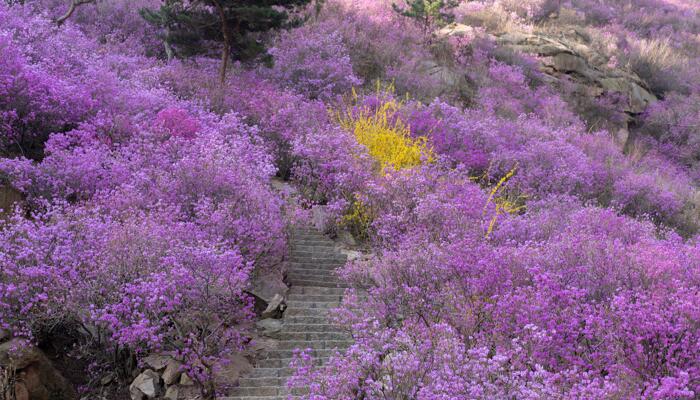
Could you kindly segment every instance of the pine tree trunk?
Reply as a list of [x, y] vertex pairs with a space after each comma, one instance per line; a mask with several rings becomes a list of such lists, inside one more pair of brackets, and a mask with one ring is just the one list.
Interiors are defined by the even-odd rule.
[[168, 63], [169, 62], [171, 62], [174, 57], [174, 52], [170, 42], [170, 29], [166, 28], [165, 38], [163, 42], [164, 46], [164, 49], [166, 53]]
[[231, 39], [226, 18], [225, 11], [222, 5], [219, 0], [212, 0], [218, 10], [221, 22], [221, 28], [224, 41], [224, 48], [222, 52], [222, 58], [220, 70], [220, 83], [223, 85], [225, 81], [227, 68], [228, 68], [228, 63], [230, 56]]

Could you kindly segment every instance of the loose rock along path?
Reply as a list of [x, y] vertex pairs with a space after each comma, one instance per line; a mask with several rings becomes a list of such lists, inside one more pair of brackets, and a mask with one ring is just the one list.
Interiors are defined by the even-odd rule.
[[276, 349], [268, 351], [266, 358], [259, 360], [250, 374], [240, 379], [240, 384], [226, 400], [278, 400], [287, 399], [289, 392], [286, 387], [286, 381], [293, 371], [289, 366], [295, 349], [313, 349], [314, 364], [322, 365], [336, 349], [346, 349], [351, 343], [351, 336], [329, 321], [328, 310], [339, 305], [346, 286], [340, 282], [334, 271], [346, 262], [347, 257], [336, 250], [334, 242], [313, 228], [296, 228], [292, 235], [291, 262], [287, 277], [291, 286], [287, 300], [287, 308], [284, 314], [283, 327], [279, 334], [279, 345]]

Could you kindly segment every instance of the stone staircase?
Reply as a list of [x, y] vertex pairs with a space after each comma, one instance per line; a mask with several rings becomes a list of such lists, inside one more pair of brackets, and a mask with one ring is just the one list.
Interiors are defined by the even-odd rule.
[[294, 372], [289, 366], [295, 349], [313, 349], [311, 354], [316, 365], [323, 365], [336, 349], [345, 349], [352, 343], [350, 335], [331, 323], [328, 316], [328, 310], [339, 305], [346, 286], [339, 282], [334, 270], [345, 263], [348, 258], [336, 250], [333, 242], [313, 228], [296, 228], [292, 235], [291, 262], [288, 273], [290, 288], [287, 299], [287, 308], [284, 314], [282, 329], [279, 334], [279, 344], [276, 349], [268, 351], [265, 358], [259, 360], [250, 374], [240, 379], [240, 385], [232, 391], [231, 396], [223, 399], [232, 400], [286, 400], [289, 396], [294, 398], [303, 397], [303, 392], [289, 393], [285, 381]]

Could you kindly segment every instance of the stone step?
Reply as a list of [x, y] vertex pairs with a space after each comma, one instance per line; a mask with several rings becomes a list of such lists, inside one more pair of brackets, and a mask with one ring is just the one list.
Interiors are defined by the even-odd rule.
[[326, 246], [294, 246], [291, 250], [290, 254], [297, 255], [334, 255], [345, 256], [334, 248], [336, 247]]
[[311, 286], [318, 287], [341, 288], [347, 288], [351, 286], [347, 283], [330, 281], [318, 280], [296, 279], [290, 279], [291, 283], [292, 283], [292, 287], [297, 286]]
[[334, 274], [328, 273], [324, 274], [320, 273], [300, 272], [294, 271], [290, 271], [285, 275], [290, 281], [299, 280], [306, 281], [311, 280], [328, 281], [337, 282], [341, 282], [341, 278]]
[[288, 317], [304, 316], [309, 317], [322, 317], [326, 318], [326, 322], [331, 321], [328, 319], [330, 315], [327, 309], [320, 309], [298, 308], [289, 309], [285, 310], [285, 319]]
[[297, 349], [304, 350], [309, 349], [322, 350], [335, 349], [333, 348], [343, 349], [348, 347], [353, 343], [349, 340], [308, 340], [304, 341], [300, 340], [291, 340], [289, 341], [279, 341], [276, 351], [292, 350]]
[[324, 274], [337, 274], [339, 270], [344, 264], [339, 265], [337, 264], [327, 264], [305, 263], [296, 263], [289, 265], [288, 271], [299, 271], [318, 272]]
[[288, 293], [291, 295], [336, 295], [343, 296], [346, 290], [347, 289], [343, 288], [319, 287], [309, 286], [298, 286], [290, 288]]
[[292, 236], [291, 242], [294, 243], [309, 241], [314, 241], [330, 243], [335, 243], [331, 239], [326, 236], [318, 234], [296, 234]]
[[310, 308], [329, 309], [336, 308], [340, 306], [340, 302], [324, 302], [302, 301], [298, 301], [287, 301], [286, 306], [287, 304], [287, 310], [299, 308]]
[[325, 237], [308, 237], [300, 238], [298, 237], [291, 240], [291, 246], [304, 245], [312, 246], [319, 245], [331, 245], [335, 246], [335, 242]]
[[245, 377], [252, 378], [276, 378], [283, 377], [283, 371], [288, 369], [291, 370], [291, 368], [284, 368], [274, 367], [276, 368], [258, 367], [257, 366]]
[[348, 260], [336, 257], [314, 256], [306, 256], [292, 255], [289, 259], [289, 265], [304, 264], [316, 264], [324, 268], [330, 265], [345, 265]]
[[293, 316], [295, 315], [286, 314], [284, 319], [286, 322], [284, 323], [297, 324], [330, 324], [331, 322], [330, 318], [324, 313], [324, 315], [301, 315]]
[[[271, 369], [279, 370], [279, 376], [287, 376], [292, 373], [295, 369], [290, 367], [292, 360], [291, 356], [290, 358], [275, 358], [265, 359], [257, 361], [256, 366], [251, 375], [258, 369], [262, 369], [266, 370]], [[331, 354], [330, 355], [313, 357], [312, 360], [312, 364], [316, 366], [321, 366], [328, 362], [328, 360]]]
[[347, 263], [344, 261], [331, 261], [325, 260], [321, 261], [317, 260], [290, 260], [289, 265], [289, 269], [298, 268], [308, 268], [312, 269], [316, 268], [319, 269], [338, 268], [343, 266]]
[[[326, 358], [334, 354], [336, 349], [342, 350], [346, 347], [331, 347], [332, 342], [345, 346], [350, 340], [327, 340], [309, 341], [291, 340], [279, 344], [281, 348], [266, 351], [263, 358], [259, 361], [265, 360], [282, 359], [290, 359], [295, 357], [301, 352], [307, 352], [312, 358]], [[315, 346], [315, 348], [310, 348], [306, 346]], [[289, 365], [281, 365], [285, 367]], [[315, 345], [310, 343], [316, 343]]]
[[292, 271], [296, 269], [306, 269], [321, 270], [334, 271], [339, 269], [345, 266], [346, 264], [345, 262], [333, 261], [326, 261], [304, 260], [290, 260], [288, 266], [288, 270]]
[[[302, 351], [308, 352], [311, 357], [318, 358], [327, 358], [335, 354], [335, 348], [316, 348], [318, 349], [298, 348], [290, 345], [288, 349], [283, 349], [271, 350], [267, 352], [267, 357], [263, 360], [271, 360], [280, 359], [284, 360], [291, 359], [296, 356]], [[287, 365], [279, 365], [279, 367], [287, 367], [290, 365], [286, 364]], [[266, 365], [266, 367], [272, 367], [275, 365]], [[322, 347], [324, 345], [318, 345]]]
[[225, 397], [217, 397], [217, 400], [297, 400], [308, 399], [308, 396], [304, 397], [305, 396], [285, 395], [281, 395], [279, 396], [247, 396]]
[[289, 258], [291, 261], [300, 260], [330, 260], [345, 261], [347, 260], [347, 256], [333, 252], [320, 252], [316, 251], [312, 252], [306, 252], [291, 251]]
[[305, 246], [302, 248], [296, 247], [292, 248], [289, 253], [290, 257], [295, 257], [318, 256], [343, 256], [348, 257], [346, 255], [338, 252], [332, 247], [311, 247]]
[[332, 251], [336, 252], [336, 245], [332, 242], [321, 242], [315, 245], [311, 245], [302, 243], [292, 243], [291, 248], [292, 252], [298, 251], [305, 252], [322, 251], [320, 252]]
[[347, 333], [347, 331], [341, 327], [330, 323], [285, 323], [282, 329], [282, 334], [294, 333], [299, 332], [343, 332]]
[[305, 275], [287, 275], [287, 280], [290, 284], [292, 286], [298, 285], [305, 286], [310, 284], [314, 284], [314, 286], [320, 286], [324, 285], [330, 287], [342, 287], [343, 285], [348, 286], [337, 278], [321, 277], [317, 277]]
[[336, 283], [340, 283], [340, 278], [334, 275], [322, 275], [303, 273], [299, 273], [291, 272], [286, 275], [288, 279], [291, 283], [295, 283], [297, 281], [318, 281]]
[[338, 275], [338, 270], [329, 268], [306, 268], [296, 267], [288, 270], [288, 273], [303, 274], [309, 274], [311, 275], [316, 274], [324, 276], [328, 276], [337, 277]]
[[287, 400], [290, 398], [285, 395], [286, 396], [237, 396], [217, 397], [217, 400]]
[[298, 238], [290, 242], [292, 247], [297, 246], [335, 246], [335, 242], [325, 238], [321, 238], [313, 239], [315, 238], [305, 239], [298, 239]]
[[340, 254], [318, 254], [306, 253], [304, 254], [291, 254], [289, 258], [292, 263], [299, 262], [315, 262], [323, 263], [340, 262], [345, 263], [347, 260], [347, 256]]
[[326, 295], [300, 294], [292, 293], [287, 296], [287, 301], [311, 301], [338, 302], [342, 301], [343, 295]]
[[291, 237], [293, 241], [297, 240], [301, 240], [309, 238], [316, 238], [330, 241], [331, 240], [328, 236], [324, 235], [319, 232], [314, 232], [300, 231], [298, 232], [294, 232], [291, 236]]
[[287, 394], [282, 391], [285, 389], [278, 386], [264, 386], [262, 387], [237, 387], [232, 389], [231, 393], [230, 393], [232, 397], [241, 396], [276, 396], [283, 395]]
[[251, 397], [258, 396], [256, 397], [285, 396], [288, 394], [302, 395], [303, 394], [308, 393], [308, 388], [296, 388], [291, 390], [291, 392], [284, 386], [263, 386], [259, 387], [237, 387], [232, 389], [230, 394], [232, 398]]
[[346, 332], [286, 332], [281, 336], [286, 340], [313, 341], [335, 340], [340, 341], [348, 341], [352, 339], [351, 335]]
[[[288, 359], [274, 359], [268, 360], [277, 362], [284, 365], [279, 367], [267, 367], [257, 366], [245, 377], [250, 378], [279, 378], [286, 379], [290, 376], [296, 373], [296, 368], [292, 368], [291, 366], [292, 358]], [[329, 358], [327, 357], [320, 358], [312, 358], [311, 361], [313, 365], [319, 366], [328, 362]]]
[[278, 369], [289, 368], [291, 364], [292, 359], [290, 358], [285, 359], [281, 358], [269, 358], [265, 359], [259, 360], [255, 363], [256, 369]]
[[307, 226], [303, 227], [294, 227], [291, 231], [292, 234], [310, 234], [323, 235], [323, 233], [319, 231], [319, 230], [312, 226]]
[[254, 387], [277, 386], [284, 386], [287, 378], [275, 377], [241, 377], [239, 380], [239, 387]]
[[[251, 372], [247, 377], [250, 378], [285, 378], [285, 379], [295, 373], [295, 369], [288, 366], [284, 367], [277, 367], [273, 368], [259, 367], [254, 368]], [[291, 359], [284, 362], [288, 365], [291, 363]], [[315, 364], [321, 364], [319, 361]]]

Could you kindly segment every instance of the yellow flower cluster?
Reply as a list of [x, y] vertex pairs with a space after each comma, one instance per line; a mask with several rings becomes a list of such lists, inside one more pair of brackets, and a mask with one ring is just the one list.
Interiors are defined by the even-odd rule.
[[[381, 83], [377, 83], [377, 98], [384, 99], [377, 108], [357, 107], [358, 99], [357, 93], [353, 89], [352, 100], [345, 110], [336, 114], [338, 120], [343, 129], [353, 133], [358, 143], [365, 146], [370, 156], [377, 161], [378, 168], [382, 173], [414, 167], [426, 163], [434, 162], [435, 157], [426, 137], [413, 138], [410, 131], [410, 127], [400, 119], [398, 113], [403, 103], [385, 95], [388, 93], [393, 94], [393, 86], [382, 87]], [[375, 217], [375, 213], [370, 204], [363, 202], [359, 197], [355, 197], [352, 201], [349, 209], [342, 220], [343, 225], [349, 228], [356, 237], [366, 240], [369, 236], [371, 225]]]
[[348, 227], [353, 235], [357, 238], [363, 240], [368, 239], [371, 225], [374, 219], [374, 214], [371, 208], [363, 202], [360, 198], [356, 197], [350, 209], [344, 217], [342, 222], [344, 226]]
[[413, 167], [426, 162], [431, 162], [435, 159], [433, 153], [427, 144], [427, 138], [421, 137], [413, 139], [410, 135], [410, 128], [398, 117], [397, 112], [400, 107], [400, 103], [394, 100], [387, 100], [375, 110], [364, 109], [356, 112], [351, 108], [347, 111], [339, 115], [339, 120], [342, 127], [353, 133], [358, 142], [366, 147], [369, 153], [379, 164], [383, 172], [390, 168], [396, 170]]
[[526, 208], [525, 202], [526, 197], [522, 195], [514, 195], [510, 193], [504, 193], [504, 189], [509, 181], [515, 174], [517, 169], [517, 164], [502, 177], [496, 184], [491, 187], [487, 201], [484, 207], [484, 214], [486, 214], [489, 204], [494, 203], [496, 212], [491, 219], [485, 235], [488, 239], [495, 227], [497, 220], [500, 215], [511, 214], [517, 214]]

